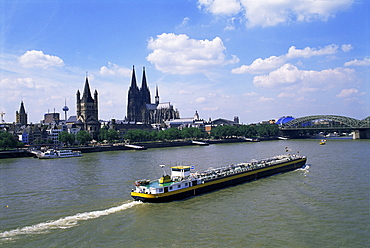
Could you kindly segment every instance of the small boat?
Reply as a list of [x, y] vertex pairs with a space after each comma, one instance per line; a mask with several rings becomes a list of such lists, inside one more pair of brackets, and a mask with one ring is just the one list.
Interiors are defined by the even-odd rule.
[[207, 146], [210, 144], [205, 142], [193, 140], [190, 142], [195, 145], [203, 146]]
[[60, 150], [50, 149], [44, 152], [39, 152], [35, 155], [40, 159], [44, 159], [61, 158], [74, 157], [78, 157], [82, 156], [81, 152], [80, 151], [64, 150]]
[[[304, 167], [307, 159], [306, 156], [302, 156], [297, 154], [289, 155], [279, 155], [271, 158], [254, 161], [247, 163], [241, 163], [215, 169], [211, 168], [205, 171], [192, 173], [193, 166], [177, 166], [171, 167], [171, 176], [164, 173], [162, 177], [153, 181], [145, 179], [136, 181], [135, 187], [131, 192], [131, 196], [136, 200], [147, 202], [167, 202], [175, 200], [179, 200], [187, 198], [234, 185], [284, 172], [293, 170]], [[163, 168], [165, 165], [159, 165]]]
[[326, 140], [325, 139], [321, 139], [323, 140], [320, 140], [319, 145], [325, 145], [326, 144]]
[[130, 144], [126, 144], [123, 146], [130, 148], [130, 149], [139, 150], [145, 150], [147, 149], [143, 146], [136, 145]]

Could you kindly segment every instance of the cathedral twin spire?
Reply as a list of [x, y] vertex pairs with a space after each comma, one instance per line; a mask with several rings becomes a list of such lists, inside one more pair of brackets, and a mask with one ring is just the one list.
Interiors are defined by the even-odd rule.
[[[144, 113], [146, 108], [146, 104], [151, 104], [151, 100], [150, 91], [148, 87], [146, 76], [145, 67], [143, 69], [143, 75], [142, 79], [141, 88], [139, 89], [137, 85], [135, 69], [133, 65], [131, 83], [128, 94], [127, 115], [127, 120], [131, 122], [144, 122], [145, 120]], [[157, 88], [156, 103], [159, 102], [158, 90]]]

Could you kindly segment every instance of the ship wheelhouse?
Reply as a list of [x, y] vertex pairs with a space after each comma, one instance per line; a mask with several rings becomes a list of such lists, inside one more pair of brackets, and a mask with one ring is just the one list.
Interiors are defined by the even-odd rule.
[[171, 167], [171, 180], [174, 181], [181, 180], [190, 176], [190, 171], [191, 167], [189, 166], [173, 166], [175, 167]]

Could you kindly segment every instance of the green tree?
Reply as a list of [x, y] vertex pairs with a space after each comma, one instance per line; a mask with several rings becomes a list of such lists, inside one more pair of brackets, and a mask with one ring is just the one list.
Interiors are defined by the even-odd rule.
[[162, 140], [173, 140], [180, 139], [181, 137], [181, 131], [176, 128], [170, 128], [170, 129], [159, 131], [158, 136], [159, 139]]
[[99, 136], [99, 140], [102, 141], [106, 140], [110, 142], [114, 141], [115, 140], [119, 140], [119, 132], [113, 129], [104, 128], [104, 126], [100, 131]]
[[91, 134], [86, 131], [82, 130], [77, 133], [76, 138], [79, 143], [79, 144], [86, 145], [90, 140], [91, 142], [92, 138]]
[[1, 131], [0, 132], [0, 147], [1, 149], [5, 149], [14, 148], [18, 146], [18, 142], [15, 138], [14, 136], [7, 132]]
[[70, 134], [70, 133], [64, 131], [59, 134], [58, 139], [59, 141], [65, 143], [68, 147], [68, 145], [72, 146], [74, 144], [75, 140], [75, 138], [76, 138], [74, 134]]
[[146, 141], [151, 140], [151, 136], [149, 132], [144, 130], [140, 130], [139, 129], [135, 130], [130, 130], [124, 135], [124, 139], [127, 140], [129, 140], [131, 142], [135, 142]]
[[107, 135], [108, 141], [113, 142], [111, 141], [119, 140], [119, 132], [113, 129], [109, 129]]
[[204, 138], [208, 135], [207, 134], [204, 130], [198, 128], [192, 127], [188, 128], [183, 128], [181, 131], [181, 137], [184, 138], [193, 138], [197, 139]]

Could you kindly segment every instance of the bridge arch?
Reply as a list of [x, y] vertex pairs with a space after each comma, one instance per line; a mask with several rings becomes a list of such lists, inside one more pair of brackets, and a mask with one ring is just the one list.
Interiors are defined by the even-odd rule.
[[326, 121], [330, 121], [339, 125], [343, 127], [347, 127], [352, 128], [359, 127], [362, 122], [367, 123], [369, 123], [369, 117], [361, 121], [353, 118], [343, 116], [331, 115], [314, 115], [312, 116], [300, 117], [285, 123], [281, 125], [281, 129], [288, 128], [310, 128], [312, 125], [313, 121], [322, 122]]
[[370, 127], [370, 116], [366, 118], [365, 118], [359, 122], [359, 125], [362, 127]]

